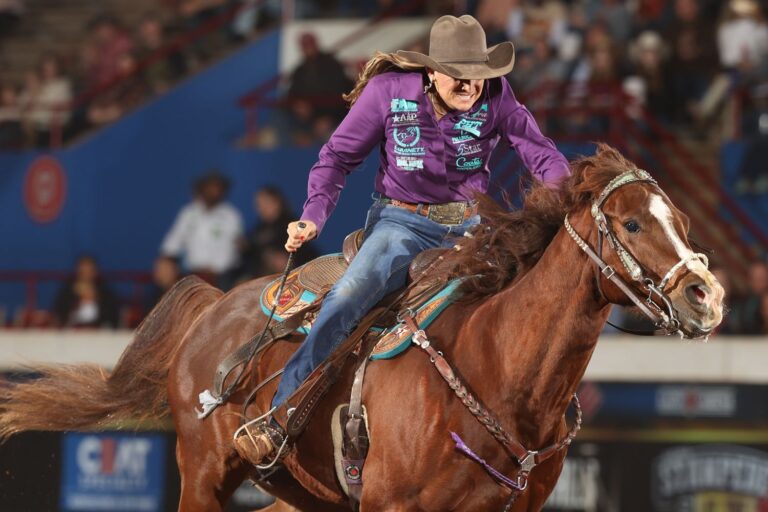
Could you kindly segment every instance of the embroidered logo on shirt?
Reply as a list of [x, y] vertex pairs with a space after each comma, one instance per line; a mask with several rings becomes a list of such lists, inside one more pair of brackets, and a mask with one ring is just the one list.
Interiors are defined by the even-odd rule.
[[420, 139], [420, 128], [417, 126], [408, 126], [408, 127], [393, 128], [393, 138], [396, 144], [394, 147], [394, 152], [399, 155], [418, 156], [425, 156], [425, 148], [422, 146], [416, 146]]
[[469, 158], [462, 156], [456, 159], [456, 165], [457, 169], [465, 171], [468, 170], [475, 170], [480, 168], [483, 164], [483, 159], [480, 157]]
[[396, 157], [396, 164], [400, 169], [408, 171], [413, 171], [423, 169], [423, 159], [408, 156]]
[[416, 101], [408, 100], [400, 98], [391, 98], [391, 104], [390, 109], [392, 113], [401, 112], [418, 112], [418, 104]]
[[417, 126], [411, 126], [406, 128], [394, 128], [393, 133], [393, 137], [397, 145], [406, 148], [410, 148], [416, 145], [420, 139], [420, 128]]
[[478, 110], [469, 116], [470, 118], [475, 119], [480, 119], [485, 120], [487, 117], [488, 108], [488, 104], [487, 103], [483, 103]]
[[457, 144], [469, 141], [475, 140], [475, 137], [472, 136], [467, 134], [462, 134], [462, 135], [454, 137], [453, 136], [451, 140], [453, 144]]
[[411, 125], [418, 124], [418, 114], [414, 112], [404, 113], [400, 115], [395, 114], [392, 118], [393, 125]]
[[481, 127], [484, 122], [483, 120], [471, 120], [463, 118], [458, 122], [454, 125], [454, 129], [463, 131], [471, 134], [476, 136], [480, 136], [479, 128]]
[[470, 144], [472, 143], [461, 143], [457, 148], [457, 155], [461, 156], [465, 156], [474, 154], [482, 152], [482, 148], [480, 143]]

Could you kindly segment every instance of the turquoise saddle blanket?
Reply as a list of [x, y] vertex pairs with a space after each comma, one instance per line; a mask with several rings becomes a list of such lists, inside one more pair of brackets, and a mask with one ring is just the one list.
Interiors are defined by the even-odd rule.
[[[266, 286], [261, 296], [260, 303], [263, 312], [268, 316], [276, 299], [278, 303], [274, 317], [277, 321], [281, 321], [318, 300], [318, 294], [301, 286], [297, 279], [286, 283], [283, 293], [279, 298], [275, 297], [280, 282], [279, 278]], [[371, 356], [372, 360], [390, 359], [405, 351], [412, 342], [412, 335], [402, 321], [387, 329], [372, 328], [372, 331], [378, 333], [379, 340]], [[457, 290], [463, 279], [455, 279], [448, 282], [443, 288], [424, 303], [415, 312], [416, 321], [421, 329], [426, 329], [455, 299]], [[308, 334], [312, 326], [311, 322], [306, 322], [296, 331], [303, 334]]]

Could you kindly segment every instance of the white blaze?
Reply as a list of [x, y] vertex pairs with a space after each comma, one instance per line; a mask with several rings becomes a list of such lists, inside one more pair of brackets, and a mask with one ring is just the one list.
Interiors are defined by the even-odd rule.
[[[693, 253], [682, 240], [674, 228], [672, 212], [664, 200], [660, 195], [652, 193], [650, 196], [650, 202], [649, 211], [659, 222], [665, 234], [675, 250], [680, 260], [687, 260], [686, 267], [693, 272], [700, 271], [707, 272], [706, 268], [702, 262], [697, 258], [692, 258]], [[699, 273], [700, 277], [705, 274]]]

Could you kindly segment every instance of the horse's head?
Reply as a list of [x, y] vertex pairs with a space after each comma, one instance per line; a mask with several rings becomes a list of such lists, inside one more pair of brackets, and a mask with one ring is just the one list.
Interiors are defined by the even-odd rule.
[[582, 214], [592, 219], [596, 228], [586, 243], [566, 220], [566, 226], [570, 234], [599, 266], [609, 265], [600, 273], [599, 284], [605, 298], [614, 304], [636, 305], [668, 332], [678, 332], [689, 339], [707, 337], [722, 321], [724, 290], [709, 269], [706, 256], [693, 252], [688, 239], [689, 219], [670, 200], [648, 173], [637, 168], [612, 149], [601, 146], [596, 156], [583, 160], [577, 167], [574, 186], [585, 192], [591, 187], [591, 194], [582, 194], [582, 198], [588, 198], [589, 213]]

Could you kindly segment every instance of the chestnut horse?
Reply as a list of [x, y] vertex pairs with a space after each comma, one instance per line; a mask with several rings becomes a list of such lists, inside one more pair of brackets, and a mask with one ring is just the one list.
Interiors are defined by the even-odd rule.
[[[631, 304], [624, 292], [601, 274], [562, 224], [567, 213], [573, 230], [595, 249], [598, 231], [589, 207], [614, 178], [636, 167], [611, 148], [601, 145], [596, 155], [572, 163], [572, 175], [559, 192], [535, 185], [526, 197], [525, 208], [511, 213], [491, 208], [484, 215], [488, 228], [464, 241], [457, 272], [482, 276], [466, 281], [461, 300], [442, 313], [426, 331], [430, 339], [517, 442], [533, 450], [559, 442], [568, 431], [564, 414], [582, 377], [612, 304]], [[254, 471], [233, 449], [232, 434], [241, 423], [241, 406], [251, 388], [283, 366], [302, 338], [297, 334], [271, 345], [250, 368], [241, 389], [203, 421], [197, 418], [198, 394], [210, 386], [218, 363], [264, 327], [265, 316], [259, 312], [259, 296], [271, 277], [248, 282], [225, 294], [191, 277], [179, 282], [142, 324], [111, 374], [90, 366], [40, 368], [42, 378], [4, 390], [0, 407], [0, 436], [27, 430], [104, 429], [125, 418], [164, 416], [171, 412], [178, 436], [177, 459], [183, 481], [179, 511], [220, 512], [233, 492]], [[471, 448], [502, 474], [515, 476], [519, 466], [463, 405], [420, 350], [414, 347], [395, 358], [369, 364], [363, 397], [369, 414], [371, 441], [360, 508], [364, 511], [499, 511], [510, 495], [482, 467], [455, 449], [449, 433], [457, 431]], [[693, 258], [687, 238], [688, 220], [653, 182], [646, 180], [622, 185], [606, 198], [601, 209], [613, 233], [653, 283], [668, 279], [666, 294], [682, 333], [698, 337], [712, 331], [722, 319], [723, 290], [704, 264]], [[348, 400], [353, 364], [352, 360], [317, 410], [282, 467], [259, 484], [280, 500], [272, 507], [316, 512], [350, 509], [334, 471], [330, 422], [333, 409]], [[563, 449], [531, 471], [528, 487], [513, 506], [514, 511], [540, 510], [557, 481], [566, 454]], [[613, 248], [605, 247], [601, 255], [638, 295], [648, 296], [642, 281], [634, 281]], [[247, 416], [254, 417], [267, 409], [276, 387], [275, 381], [263, 389]]]

